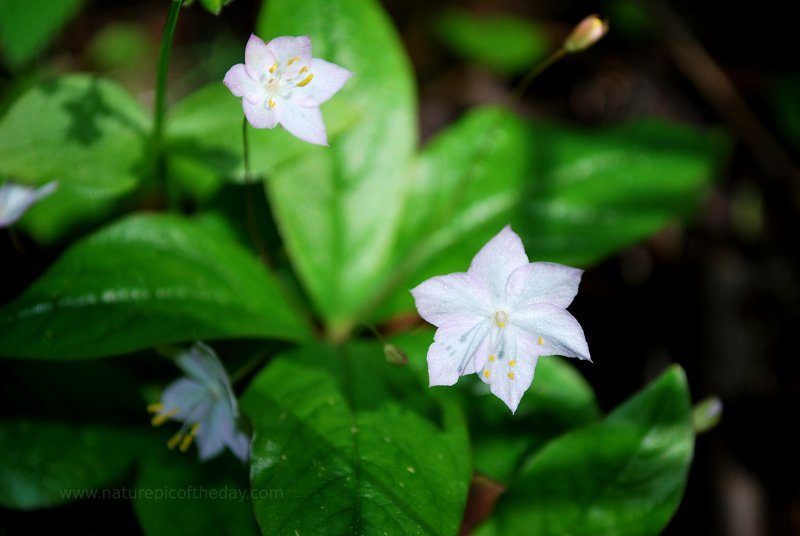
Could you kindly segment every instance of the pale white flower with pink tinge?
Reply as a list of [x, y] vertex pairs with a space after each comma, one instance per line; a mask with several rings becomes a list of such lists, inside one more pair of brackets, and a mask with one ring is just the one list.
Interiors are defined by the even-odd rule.
[[507, 226], [475, 255], [467, 272], [434, 277], [411, 289], [418, 311], [424, 319], [438, 328], [427, 355], [430, 385], [454, 385], [460, 376], [476, 373], [490, 388], [514, 412], [533, 379], [536, 364], [539, 356], [558, 355], [590, 360], [589, 351], [582, 328], [574, 317], [565, 309], [576, 295], [582, 274], [582, 270], [552, 263], [538, 262], [530, 263], [519, 237]]
[[267, 43], [252, 34], [245, 49], [245, 63], [235, 65], [225, 74], [224, 83], [236, 97], [241, 97], [246, 118], [254, 128], [273, 128], [279, 124], [296, 137], [313, 144], [327, 145], [327, 134], [319, 107], [341, 89], [352, 73], [342, 67], [318, 58], [312, 58], [311, 39], [307, 36], [295, 37], [285, 36], [276, 38]]

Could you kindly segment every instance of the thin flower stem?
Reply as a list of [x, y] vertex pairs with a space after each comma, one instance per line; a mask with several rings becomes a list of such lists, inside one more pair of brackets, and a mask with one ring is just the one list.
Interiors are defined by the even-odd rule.
[[268, 354], [272, 349], [260, 352], [252, 357], [239, 368], [229, 375], [229, 380], [232, 386], [236, 384], [248, 376], [257, 369], [264, 365], [268, 358]]
[[172, 0], [166, 22], [159, 53], [156, 82], [156, 87], [153, 124], [153, 138], [157, 149], [160, 153], [163, 134], [165, 113], [166, 109], [166, 90], [170, 53], [177, 23], [178, 16], [183, 0]]
[[25, 247], [24, 247], [16, 230], [13, 226], [9, 226], [7, 229], [12, 244], [17, 252], [22, 256], [27, 256], [27, 251]]
[[260, 256], [267, 268], [272, 269], [273, 265], [268, 249], [261, 235], [256, 222], [253, 194], [253, 182], [251, 172], [249, 143], [248, 126], [248, 121], [244, 117], [242, 129], [244, 172], [246, 203], [247, 224], [250, 237]]
[[316, 331], [312, 315], [304, 300], [284, 282], [273, 265], [269, 251], [258, 228], [254, 203], [254, 183], [251, 170], [248, 121], [245, 116], [243, 120], [242, 132], [243, 148], [243, 157], [245, 188], [247, 221], [248, 232], [252, 242], [266, 268], [273, 273], [275, 282], [289, 305], [302, 316], [311, 330]]
[[384, 337], [379, 333], [375, 327], [370, 324], [366, 323], [362, 323], [363, 326], [369, 329], [378, 340], [381, 344], [385, 345], [388, 344]]
[[527, 91], [533, 81], [547, 69], [564, 57], [567, 53], [563, 46], [554, 52], [547, 58], [532, 68], [520, 82], [509, 96], [507, 102], [508, 106], [513, 106], [517, 104]]

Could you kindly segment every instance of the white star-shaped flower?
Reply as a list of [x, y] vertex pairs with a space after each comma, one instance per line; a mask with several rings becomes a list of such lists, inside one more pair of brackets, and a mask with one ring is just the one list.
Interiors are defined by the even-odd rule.
[[540, 356], [559, 355], [591, 360], [583, 330], [575, 318], [565, 309], [572, 301], [577, 292], [582, 270], [552, 263], [538, 262], [530, 263], [519, 237], [507, 226], [476, 254], [467, 272], [434, 277], [411, 290], [419, 313], [424, 319], [438, 328], [427, 355], [430, 385], [452, 385], [463, 375], [476, 373], [514, 413], [524, 393], [532, 383], [536, 363]]
[[176, 364], [187, 375], [166, 386], [159, 403], [149, 405], [147, 410], [154, 414], [151, 424], [158, 426], [170, 420], [184, 422], [183, 427], [167, 442], [170, 448], [179, 447], [182, 452], [187, 451], [192, 442], [196, 440], [200, 459], [204, 461], [219, 455], [226, 446], [242, 461], [247, 461], [249, 454], [250, 437], [236, 426], [239, 416], [237, 402], [224, 368], [211, 348], [201, 343], [197, 343], [190, 349], [180, 354], [176, 359]]
[[252, 34], [245, 49], [245, 63], [235, 65], [225, 74], [224, 83], [236, 97], [241, 97], [246, 118], [254, 128], [274, 128], [278, 123], [299, 139], [315, 144], [327, 145], [327, 134], [319, 106], [341, 89], [353, 73], [337, 65], [311, 56], [311, 41], [309, 37], [278, 37], [265, 44], [260, 38]]
[[8, 182], [0, 186], [0, 228], [4, 228], [13, 224], [20, 219], [29, 208], [38, 201], [54, 192], [57, 187], [57, 182], [52, 182], [48, 183], [37, 189], [29, 186]]

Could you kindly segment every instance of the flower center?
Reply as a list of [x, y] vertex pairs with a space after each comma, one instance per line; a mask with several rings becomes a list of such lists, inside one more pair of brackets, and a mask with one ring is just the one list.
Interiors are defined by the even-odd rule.
[[272, 97], [289, 97], [294, 88], [301, 88], [306, 86], [314, 79], [314, 74], [309, 72], [309, 67], [296, 65], [301, 61], [301, 57], [292, 57], [285, 64], [275, 63], [269, 68], [264, 86], [268, 96], [268, 104], [270, 108], [276, 107], [276, 102]]
[[495, 312], [494, 318], [496, 325], [500, 328], [505, 328], [508, 322], [509, 316], [506, 311], [501, 310]]

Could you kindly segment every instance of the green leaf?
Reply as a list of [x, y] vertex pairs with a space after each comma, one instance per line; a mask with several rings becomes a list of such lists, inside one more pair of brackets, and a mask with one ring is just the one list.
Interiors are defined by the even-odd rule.
[[530, 146], [534, 154], [529, 187], [513, 227], [521, 235], [532, 260], [544, 260], [573, 265], [588, 265], [651, 235], [675, 219], [687, 218], [694, 213], [726, 153], [724, 139], [714, 133], [694, 129], [680, 124], [651, 120], [636, 122], [594, 132], [540, 123], [532, 123]]
[[472, 111], [429, 143], [417, 159], [412, 173], [407, 179], [407, 193], [400, 203], [403, 208], [403, 218], [395, 241], [393, 261], [377, 295], [378, 301], [392, 297], [377, 315], [380, 319], [402, 310], [413, 310], [413, 301], [408, 289], [433, 276], [466, 270], [474, 254], [509, 221], [510, 215], [519, 202], [525, 173], [528, 152], [524, 126], [512, 113], [500, 108], [481, 108]]
[[[242, 126], [244, 118], [241, 99], [236, 97], [220, 81], [204, 87], [179, 102], [170, 110], [166, 136], [166, 152], [169, 160], [189, 161], [206, 168], [224, 179], [239, 183], [244, 183]], [[256, 129], [248, 126], [251, 172], [254, 178], [263, 180], [268, 177], [278, 164], [303, 156], [308, 149], [308, 144], [297, 139], [281, 128], [271, 129]], [[354, 111], [338, 98], [323, 105], [327, 130], [331, 141], [353, 122]]]
[[162, 343], [192, 340], [251, 336], [295, 340], [306, 337], [307, 329], [292, 309], [288, 306], [268, 272], [249, 253], [228, 239], [181, 217], [164, 215], [134, 215], [97, 232], [74, 245], [37, 281], [13, 302], [0, 308], [0, 355], [65, 359], [96, 357], [124, 353]]
[[0, 459], [0, 505], [7, 508], [24, 509], [42, 508], [91, 497], [92, 490], [112, 483], [122, 478], [132, 465], [137, 452], [141, 448], [140, 433], [121, 428], [101, 425], [83, 425], [54, 422], [0, 419], [0, 442], [3, 446], [3, 455]]
[[498, 481], [506, 483], [512, 482], [520, 468], [522, 461], [555, 437], [598, 420], [601, 414], [591, 387], [567, 360], [557, 357], [546, 357], [539, 360], [535, 372], [534, 382], [524, 396], [516, 413], [512, 415], [504, 403], [491, 393], [478, 378], [470, 378], [465, 384], [472, 387], [469, 401], [470, 429], [481, 431], [473, 437], [474, 464], [477, 471]]
[[52, 244], [62, 240], [68, 240], [68, 237], [77, 235], [93, 224], [99, 224], [111, 217], [117, 208], [116, 199], [112, 196], [89, 194], [79, 185], [68, 182], [60, 182], [55, 192], [34, 205], [24, 215], [18, 225], [40, 244]]
[[586, 266], [658, 231], [671, 220], [692, 215], [724, 155], [724, 144], [718, 136], [673, 123], [646, 121], [593, 132], [585, 132], [561, 126], [531, 124], [527, 133], [523, 124], [510, 113], [499, 109], [477, 109], [439, 135], [425, 148], [410, 179], [404, 219], [395, 244], [394, 270], [377, 292], [372, 304], [385, 303], [374, 317], [380, 319], [414, 308], [408, 289], [435, 275], [465, 271], [476, 252], [509, 221], [522, 237], [531, 261], [544, 260]]
[[202, 464], [191, 451], [187, 454], [169, 450], [163, 443], [160, 449], [148, 453], [141, 462], [135, 490], [134, 508], [144, 533], [150, 535], [157, 535], [192, 536], [200, 534], [236, 535], [259, 534], [250, 504], [250, 493], [246, 466], [228, 454]]
[[465, 59], [476, 62], [499, 72], [511, 74], [517, 74], [532, 68], [547, 55], [551, 48], [551, 44], [545, 29], [539, 25], [513, 16], [499, 14], [479, 15], [457, 9], [449, 9], [436, 20], [438, 33], [447, 45]]
[[[254, 381], [241, 401], [244, 411], [252, 418], [254, 427], [251, 472], [256, 517], [264, 534], [440, 534], [456, 534], [460, 525], [471, 475], [466, 430], [461, 413], [451, 404], [437, 404], [425, 395], [427, 390], [410, 371], [386, 363], [378, 344], [356, 344], [342, 348], [310, 346], [273, 361]], [[260, 490], [283, 490], [282, 500], [259, 500]]]
[[65, 23], [75, 16], [82, 4], [82, 0], [0, 0], [0, 47], [8, 65], [17, 69], [41, 52], [48, 43]]
[[651, 535], [659, 533], [674, 513], [682, 496], [692, 455], [694, 435], [692, 429], [690, 402], [684, 372], [676, 365], [640, 393], [614, 411], [602, 422], [557, 438], [536, 454], [523, 470], [519, 478], [498, 501], [494, 515], [499, 534], [523, 534], [538, 535], [573, 534]]
[[270, 0], [260, 15], [256, 33], [267, 39], [281, 35], [311, 35], [314, 56], [333, 62], [356, 73], [332, 100], [349, 109], [352, 122], [327, 148], [303, 144], [301, 156], [276, 167], [267, 183], [280, 230], [296, 269], [322, 315], [333, 325], [350, 324], [353, 314], [373, 293], [377, 280], [389, 272], [393, 248], [392, 239], [403, 212], [400, 202], [408, 174], [408, 167], [416, 141], [416, 111], [410, 67], [399, 40], [386, 15], [375, 0]]
[[33, 185], [40, 185], [54, 180], [82, 191], [84, 196], [96, 198], [121, 194], [131, 190], [136, 184], [146, 157], [146, 140], [148, 121], [139, 104], [122, 89], [110, 81], [83, 75], [71, 75], [37, 85], [17, 100], [0, 123], [0, 176]]
[[200, 3], [206, 10], [215, 15], [219, 15], [223, 7], [229, 4], [233, 0], [200, 0]]
[[[471, 437], [475, 471], [500, 482], [510, 483], [520, 467], [521, 462], [550, 440], [568, 431], [597, 421], [601, 415], [594, 393], [587, 382], [567, 359], [546, 356], [538, 361], [533, 383], [524, 396], [515, 414], [474, 375], [459, 379], [455, 387], [437, 387], [430, 389], [433, 396], [445, 395], [456, 398], [468, 414], [469, 428], [474, 432]], [[428, 383], [427, 352], [433, 341], [434, 332], [430, 329], [392, 337], [392, 343], [407, 354], [410, 367], [424, 384]]]

